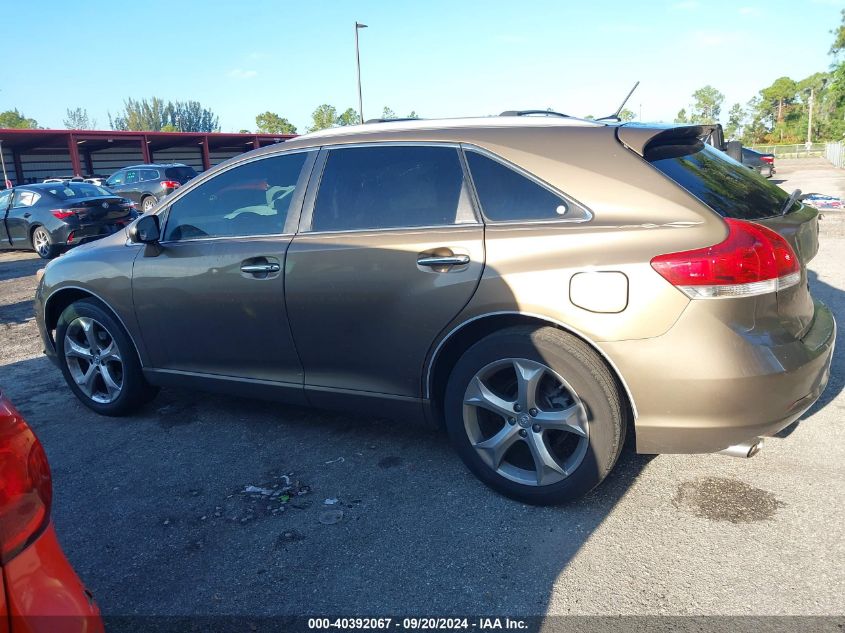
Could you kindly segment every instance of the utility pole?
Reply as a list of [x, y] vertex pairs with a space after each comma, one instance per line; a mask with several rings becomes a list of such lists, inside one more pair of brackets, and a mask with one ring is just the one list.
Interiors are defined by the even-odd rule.
[[814, 101], [814, 87], [811, 87], [809, 103], [808, 130], [807, 128], [807, 149], [809, 152], [812, 142], [812, 124]]
[[359, 29], [368, 28], [368, 26], [355, 21], [355, 46], [356, 58], [357, 80], [359, 111], [360, 123], [363, 124], [364, 120], [362, 101], [361, 72], [360, 67], [359, 38], [358, 33]]

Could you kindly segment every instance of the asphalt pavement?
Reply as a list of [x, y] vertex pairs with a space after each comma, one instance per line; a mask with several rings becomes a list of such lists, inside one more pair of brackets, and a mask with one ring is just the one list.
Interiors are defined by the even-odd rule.
[[[31, 306], [39, 260], [30, 253], [0, 253], [0, 386], [23, 413], [44, 443], [54, 475], [54, 523], [67, 555], [107, 615], [276, 614], [506, 614], [845, 615], [845, 345], [838, 343], [829, 387], [819, 403], [780, 438], [771, 438], [761, 454], [747, 461], [718, 455], [641, 457], [627, 452], [609, 479], [585, 499], [561, 508], [533, 508], [497, 496], [466, 471], [441, 433], [401, 422], [314, 411], [271, 403], [168, 389], [136, 416], [117, 419], [96, 416], [75, 400], [55, 367], [42, 355]], [[821, 250], [811, 265], [813, 294], [828, 304], [845, 323], [845, 212], [828, 212], [821, 224]], [[845, 192], [845, 173], [818, 161], [780, 161], [777, 178], [784, 187], [835, 193]]]

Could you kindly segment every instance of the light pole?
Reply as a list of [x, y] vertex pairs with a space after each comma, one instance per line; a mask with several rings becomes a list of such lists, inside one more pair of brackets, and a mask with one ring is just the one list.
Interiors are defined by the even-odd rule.
[[355, 21], [355, 48], [356, 56], [357, 80], [359, 111], [360, 123], [364, 124], [364, 119], [362, 103], [362, 94], [361, 81], [360, 62], [359, 43], [358, 30], [364, 28], [368, 28], [367, 25]]

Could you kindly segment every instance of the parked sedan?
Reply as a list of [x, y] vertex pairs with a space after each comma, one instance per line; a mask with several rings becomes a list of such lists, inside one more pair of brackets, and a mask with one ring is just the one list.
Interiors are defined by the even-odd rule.
[[123, 232], [49, 263], [36, 292], [36, 315], [46, 352], [61, 370], [70, 389], [88, 408], [105, 415], [129, 414], [155, 395], [157, 386], [193, 387], [395, 418], [443, 423], [460, 457], [482, 481], [505, 495], [533, 504], [571, 501], [599, 484], [615, 465], [629, 432], [641, 453], [728, 453], [748, 457], [760, 450], [762, 440], [792, 423], [817, 400], [827, 384], [836, 328], [831, 311], [811, 296], [806, 265], [818, 250], [818, 213], [701, 140], [708, 126], [657, 126], [607, 123], [567, 118], [504, 116], [474, 120], [406, 121], [355, 126], [314, 133], [236, 157], [187, 184]]
[[14, 633], [45, 633], [56, 631], [71, 633], [97, 633], [103, 630], [99, 611], [91, 595], [82, 584], [61, 549], [50, 519], [52, 492], [51, 476], [45, 453], [39, 441], [18, 412], [4, 396], [0, 393], [0, 631]]
[[59, 182], [24, 185], [0, 192], [0, 249], [34, 249], [42, 258], [51, 259], [67, 248], [108, 235], [125, 226], [137, 216], [132, 202], [96, 185], [78, 182]]
[[767, 178], [773, 177], [775, 173], [774, 154], [766, 153], [761, 153], [743, 146], [742, 151], [742, 163], [748, 167], [757, 171], [763, 176]]

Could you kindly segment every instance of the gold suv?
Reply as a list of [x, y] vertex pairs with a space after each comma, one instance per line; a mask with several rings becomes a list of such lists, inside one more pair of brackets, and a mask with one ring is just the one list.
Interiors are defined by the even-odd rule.
[[811, 297], [805, 265], [818, 251], [817, 212], [703, 142], [709, 128], [611, 124], [560, 117], [505, 116], [476, 119], [379, 123], [318, 132], [236, 157], [192, 180], [124, 231], [71, 252], [48, 265], [37, 291], [37, 315], [47, 354], [59, 365], [71, 390], [95, 412], [124, 415], [154, 396], [157, 386], [188, 386], [396, 418], [443, 423], [458, 453], [479, 479], [505, 495], [531, 503], [557, 503], [581, 496], [607, 477], [631, 432], [639, 453], [729, 452], [749, 456], [760, 449], [760, 438], [787, 427], [815, 402], [827, 383], [836, 327], [830, 311]]

